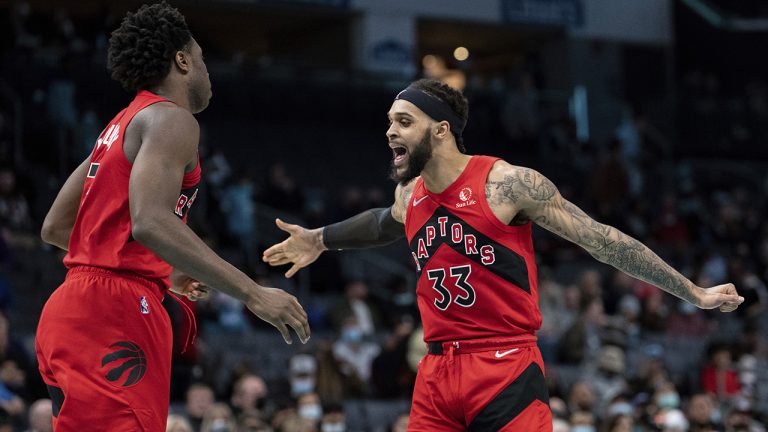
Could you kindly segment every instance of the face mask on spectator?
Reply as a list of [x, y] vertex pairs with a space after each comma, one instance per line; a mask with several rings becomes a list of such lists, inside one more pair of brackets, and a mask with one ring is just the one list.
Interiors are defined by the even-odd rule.
[[658, 396], [657, 400], [657, 404], [659, 408], [668, 409], [677, 408], [680, 403], [679, 394], [672, 392], [668, 393], [665, 393]]
[[229, 428], [226, 420], [224, 419], [216, 419], [211, 422], [210, 428], [210, 432], [228, 432]]
[[341, 339], [346, 342], [355, 343], [361, 342], [363, 338], [362, 330], [358, 327], [348, 327], [343, 329], [341, 335]]
[[575, 425], [571, 427], [570, 432], [596, 432], [596, 430], [594, 426], [590, 425]]
[[297, 396], [315, 391], [315, 379], [311, 377], [307, 377], [305, 378], [295, 378], [291, 380], [291, 391], [294, 396]]
[[321, 432], [344, 432], [346, 431], [346, 427], [344, 423], [325, 423], [321, 425]]
[[608, 411], [609, 416], [622, 415], [633, 415], [634, 409], [632, 405], [626, 402], [617, 402], [609, 406]]
[[318, 404], [310, 404], [306, 405], [299, 406], [298, 412], [300, 417], [314, 421], [319, 420], [322, 416], [322, 407]]

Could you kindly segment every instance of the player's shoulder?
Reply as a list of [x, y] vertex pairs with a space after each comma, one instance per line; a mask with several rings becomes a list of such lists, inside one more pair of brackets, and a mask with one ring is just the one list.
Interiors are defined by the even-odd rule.
[[177, 130], [184, 131], [188, 133], [199, 133], [199, 125], [195, 117], [190, 111], [171, 102], [163, 101], [147, 106], [136, 114], [132, 122], [142, 127], [145, 131], [160, 130]]
[[532, 199], [536, 201], [545, 201], [555, 196], [557, 192], [556, 186], [547, 178], [535, 169], [527, 167], [514, 165], [502, 160], [498, 160], [494, 165], [488, 175], [486, 186], [486, 190], [488, 194], [500, 193], [513, 201], [517, 202], [528, 199]]
[[508, 177], [519, 178], [523, 176], [528, 172], [535, 172], [535, 170], [528, 168], [511, 164], [503, 159], [498, 159], [492, 167], [488, 175], [488, 181], [500, 181]]

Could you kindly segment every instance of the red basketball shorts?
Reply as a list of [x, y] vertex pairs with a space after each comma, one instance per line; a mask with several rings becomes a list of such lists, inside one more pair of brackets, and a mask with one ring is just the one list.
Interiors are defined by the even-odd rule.
[[149, 431], [164, 432], [169, 404], [172, 334], [169, 317], [161, 304], [164, 292], [161, 286], [138, 276], [89, 267], [75, 267], [68, 272], [65, 282], [52, 294], [43, 309], [36, 335], [36, 352], [40, 371], [54, 403], [54, 430], [58, 432], [112, 431], [117, 432]]
[[416, 380], [408, 429], [415, 432], [438, 431], [460, 431], [483, 432], [510, 431], [529, 432], [552, 431], [552, 416], [549, 408], [543, 361], [535, 342], [520, 343], [496, 341], [461, 341], [455, 342], [429, 343], [429, 353], [421, 361]]

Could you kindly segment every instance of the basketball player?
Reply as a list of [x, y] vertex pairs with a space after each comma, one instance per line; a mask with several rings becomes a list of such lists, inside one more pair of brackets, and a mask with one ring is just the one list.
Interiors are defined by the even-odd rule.
[[540, 173], [493, 157], [465, 155], [462, 134], [467, 119], [468, 103], [461, 93], [435, 80], [419, 80], [398, 94], [388, 114], [390, 126], [386, 134], [393, 152], [392, 178], [397, 181], [394, 204], [390, 208], [369, 210], [344, 221], [314, 231], [277, 221], [278, 226], [290, 234], [289, 238], [265, 251], [264, 260], [273, 265], [293, 264], [286, 277], [312, 262], [325, 250], [369, 247], [386, 244], [406, 235], [419, 275], [416, 292], [429, 354], [421, 361], [415, 386], [408, 431], [546, 431], [552, 428], [542, 358], [537, 348], [535, 333], [541, 323], [537, 291], [537, 272], [531, 236], [533, 222], [583, 247], [598, 259], [702, 308], [732, 311], [743, 301], [731, 284], [704, 289], [693, 284], [638, 241], [609, 226], [598, 223], [560, 195], [555, 185]]
[[174, 267], [174, 289], [195, 299], [204, 294], [204, 286], [214, 287], [242, 301], [253, 313], [278, 328], [287, 343], [291, 343], [290, 326], [304, 343], [310, 335], [306, 314], [294, 297], [278, 289], [262, 287], [216, 255], [185, 223], [188, 211], [196, 198], [200, 172], [198, 152], [199, 127], [194, 115], [206, 108], [213, 93], [200, 46], [194, 40], [180, 12], [163, 2], [127, 14], [119, 28], [111, 34], [107, 59], [113, 78], [136, 97], [110, 122], [99, 137], [91, 156], [76, 169], [61, 189], [44, 221], [42, 236], [45, 241], [68, 251], [63, 263], [69, 268], [65, 282], [53, 293], [43, 309], [37, 333], [36, 350], [39, 367], [54, 402], [54, 424], [57, 431], [164, 431], [169, 405], [172, 335], [169, 318], [161, 305]]

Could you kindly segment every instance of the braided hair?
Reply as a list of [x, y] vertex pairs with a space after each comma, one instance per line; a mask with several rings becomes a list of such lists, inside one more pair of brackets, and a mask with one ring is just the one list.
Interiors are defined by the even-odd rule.
[[109, 42], [107, 65], [113, 79], [119, 82], [126, 91], [133, 92], [159, 84], [170, 72], [172, 60], [177, 52], [189, 47], [192, 40], [192, 36], [184, 17], [178, 10], [164, 1], [155, 4], [142, 6], [134, 13], [128, 12], [118, 29], [112, 32]]

